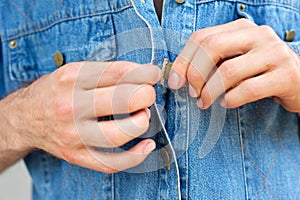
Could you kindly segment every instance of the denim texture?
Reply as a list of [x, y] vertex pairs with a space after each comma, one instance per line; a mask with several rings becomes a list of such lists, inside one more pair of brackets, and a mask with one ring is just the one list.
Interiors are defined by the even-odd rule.
[[[288, 112], [271, 99], [265, 99], [233, 109], [221, 109], [216, 102], [210, 109], [204, 111], [197, 108], [195, 100], [189, 97], [186, 87], [175, 92], [160, 85], [156, 85], [157, 103], [162, 109], [160, 114], [164, 116], [166, 130], [171, 141], [171, 149], [176, 155], [172, 162], [170, 171], [165, 167], [143, 173], [133, 173], [135, 169], [108, 175], [73, 165], [40, 151], [32, 152], [25, 160], [33, 179], [33, 199], [53, 200], [58, 199], [265, 199], [300, 199], [300, 163], [299, 122], [296, 114]], [[165, 0], [161, 24], [159, 24], [152, 1], [144, 0], [65, 0], [61, 1], [47, 0], [8, 0], [0, 2], [0, 34], [1, 40], [0, 55], [0, 98], [19, 88], [26, 86], [41, 76], [50, 73], [56, 69], [52, 56], [57, 51], [63, 52], [65, 63], [77, 61], [103, 61], [126, 60], [141, 63], [153, 63], [161, 67], [165, 57], [171, 62], [175, 60], [191, 34], [196, 30], [230, 22], [249, 15], [257, 25], [270, 25], [283, 41], [287, 30], [295, 29], [296, 33], [295, 41], [286, 43], [299, 54], [300, 50], [300, 0], [187, 0], [182, 4], [178, 4], [173, 0]], [[209, 153], [203, 157], [199, 156], [199, 150], [209, 130], [219, 131], [220, 137]], [[238, 8], [238, 3], [243, 3], [246, 9], [242, 15]], [[9, 48], [9, 42], [17, 40], [17, 48]], [[148, 165], [153, 165], [154, 156], [144, 162]]]

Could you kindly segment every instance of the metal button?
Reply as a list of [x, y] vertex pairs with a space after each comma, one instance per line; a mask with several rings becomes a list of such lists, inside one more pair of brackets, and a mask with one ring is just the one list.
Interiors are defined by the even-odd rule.
[[61, 52], [57, 51], [56, 53], [55, 51], [54, 58], [54, 62], [57, 67], [61, 67], [64, 63], [64, 58]]
[[12, 49], [16, 48], [18, 44], [17, 45], [17, 40], [13, 40], [9, 42], [9, 47]]
[[243, 4], [240, 3], [239, 2], [238, 7], [241, 12], [245, 12], [246, 10], [246, 6]]
[[185, 0], [175, 0], [176, 3], [181, 4], [185, 2]]
[[168, 171], [170, 171], [170, 166], [171, 168], [170, 161], [171, 163], [170, 151], [168, 147], [167, 146], [161, 149], [160, 150], [160, 154], [163, 160], [167, 166]]
[[162, 75], [161, 84], [164, 85], [164, 81], [168, 80], [170, 72], [171, 69], [173, 64], [172, 62], [168, 62], [168, 60], [169, 59], [165, 58], [162, 65]]
[[168, 59], [165, 58], [163, 63], [162, 70], [163, 77], [161, 77], [165, 80], [168, 80], [170, 72], [171, 69], [173, 64], [172, 62], [168, 62]]
[[296, 32], [295, 33], [295, 29], [294, 31], [293, 29], [289, 31], [287, 30], [286, 29], [285, 35], [285, 39], [287, 42], [291, 42], [294, 41]]
[[167, 80], [168, 80], [171, 68], [172, 68], [173, 63], [172, 62], [168, 62], [166, 65], [165, 70], [164, 68], [164, 72], [163, 76], [164, 74], [164, 79]]

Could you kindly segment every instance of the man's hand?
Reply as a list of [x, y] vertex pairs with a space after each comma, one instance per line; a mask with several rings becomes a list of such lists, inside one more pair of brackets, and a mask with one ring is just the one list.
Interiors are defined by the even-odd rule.
[[267, 97], [271, 97], [289, 111], [294, 112], [300, 112], [300, 61], [299, 56], [288, 47], [276, 34], [269, 26], [258, 26], [246, 19], [242, 19], [230, 23], [197, 31], [193, 34], [180, 54], [174, 62], [168, 83], [170, 88], [177, 89], [183, 87], [188, 80], [189, 86], [189, 92], [191, 96], [197, 98], [197, 104], [199, 108], [204, 109], [208, 108], [217, 98], [225, 92], [225, 96], [221, 98], [221, 105], [228, 108], [233, 108]]
[[[108, 63], [102, 62], [93, 63], [87, 62], [68, 64], [48, 75], [42, 77], [28, 87], [8, 97], [1, 102], [0, 108], [4, 108], [6, 122], [5, 128], [10, 134], [5, 135], [7, 145], [15, 144], [13, 150], [22, 147], [22, 152], [29, 152], [33, 149], [41, 149], [69, 162], [81, 166], [107, 173], [114, 173], [140, 164], [155, 147], [155, 142], [150, 139], [143, 140], [129, 150], [116, 153], [99, 151], [96, 147], [109, 148], [118, 147], [141, 135], [148, 129], [150, 116], [149, 107], [154, 103], [156, 94], [153, 86], [161, 77], [160, 69], [152, 65], [141, 65], [125, 61]], [[98, 121], [98, 117], [118, 115], [123, 114], [122, 118]]]

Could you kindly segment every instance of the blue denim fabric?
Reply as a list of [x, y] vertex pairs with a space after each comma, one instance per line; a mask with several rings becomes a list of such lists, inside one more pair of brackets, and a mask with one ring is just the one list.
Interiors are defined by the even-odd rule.
[[[300, 199], [299, 179], [300, 165], [299, 125], [297, 115], [286, 111], [271, 99], [266, 99], [234, 109], [225, 110], [214, 104], [211, 109], [204, 111], [197, 109], [194, 99], [190, 98], [186, 87], [174, 92], [157, 84], [157, 104], [166, 112], [165, 125], [171, 144], [171, 151], [177, 155], [173, 160], [170, 171], [165, 167], [143, 173], [133, 173], [153, 165], [151, 158], [145, 161], [146, 165], [124, 172], [108, 175], [79, 167], [58, 159], [44, 152], [37, 151], [30, 154], [25, 160], [33, 179], [33, 199], [182, 199]], [[84, 0], [73, 1], [33, 0], [9, 0], [0, 2], [0, 35], [1, 43], [0, 72], [0, 96], [2, 97], [19, 88], [28, 85], [39, 77], [56, 69], [52, 56], [57, 51], [63, 52], [66, 63], [85, 60], [96, 61], [127, 60], [142, 63], [153, 63], [161, 66], [165, 57], [172, 62], [180, 52], [189, 37], [194, 31], [207, 27], [227, 23], [249, 15], [257, 25], [270, 25], [283, 40], [286, 30], [294, 29], [296, 33], [295, 40], [287, 44], [300, 54], [300, 0], [187, 0], [182, 4], [178, 4], [173, 0], [165, 0], [161, 26], [157, 19], [152, 1], [144, 0]], [[219, 139], [207, 155], [201, 156], [200, 150], [207, 133], [221, 134]], [[238, 3], [243, 3], [246, 9], [243, 14], [238, 9]], [[10, 49], [9, 42], [16, 39], [18, 46]]]

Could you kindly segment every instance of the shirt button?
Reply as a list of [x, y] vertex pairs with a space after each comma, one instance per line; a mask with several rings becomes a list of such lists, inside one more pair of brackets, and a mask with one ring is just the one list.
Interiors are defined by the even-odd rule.
[[285, 40], [288, 42], [292, 42], [295, 38], [295, 34], [296, 34], [295, 30], [291, 29], [293, 30], [287, 31], [289, 30], [286, 30], [285, 35]]
[[54, 62], [57, 67], [61, 67], [64, 63], [64, 58], [61, 52], [57, 51], [56, 53], [55, 51], [54, 58]]
[[238, 7], [241, 12], [245, 12], [246, 10], [246, 6], [243, 4], [240, 3], [239, 2]]
[[160, 149], [160, 153], [161, 157], [162, 158], [164, 162], [167, 166], [168, 171], [170, 171], [170, 165], [171, 167], [170, 162], [171, 162], [170, 151], [168, 147], [166, 145], [164, 148]]
[[13, 40], [9, 42], [9, 47], [12, 49], [16, 48], [18, 44], [17, 45], [17, 40]]
[[181, 4], [185, 2], [185, 0], [175, 0], [176, 3]]
[[168, 62], [168, 60], [169, 59], [165, 58], [162, 65], [162, 72], [163, 76], [162, 74], [161, 84], [164, 85], [164, 81], [167, 81], [169, 77], [170, 72], [173, 64], [172, 62]]

